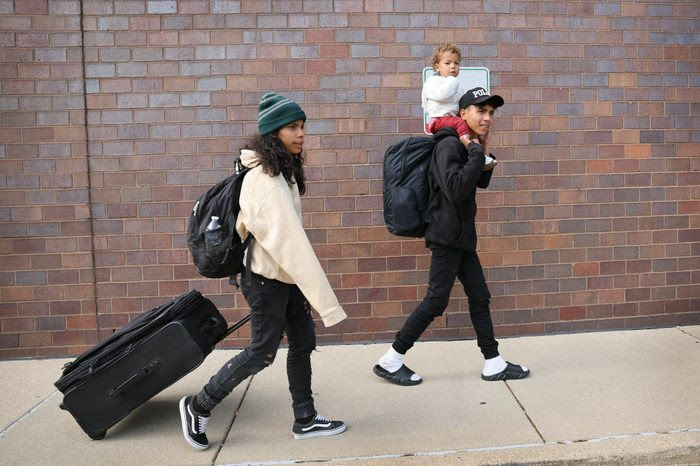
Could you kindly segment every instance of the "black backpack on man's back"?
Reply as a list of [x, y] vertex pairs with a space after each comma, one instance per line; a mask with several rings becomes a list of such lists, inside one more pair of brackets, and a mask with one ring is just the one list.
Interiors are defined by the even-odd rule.
[[433, 136], [411, 136], [388, 147], [385, 153], [383, 168], [383, 186], [384, 218], [388, 231], [394, 235], [412, 237], [422, 237], [425, 231], [430, 199], [430, 190], [428, 172], [433, 151], [436, 142]]
[[242, 165], [239, 158], [236, 162], [236, 173], [224, 179], [211, 188], [198, 199], [194, 205], [189, 221], [188, 232], [188, 245], [199, 273], [206, 277], [213, 278], [234, 277], [243, 270], [243, 256], [251, 238], [250, 234], [243, 243], [235, 228], [237, 216], [240, 210], [239, 201], [242, 183], [245, 175], [250, 169]]

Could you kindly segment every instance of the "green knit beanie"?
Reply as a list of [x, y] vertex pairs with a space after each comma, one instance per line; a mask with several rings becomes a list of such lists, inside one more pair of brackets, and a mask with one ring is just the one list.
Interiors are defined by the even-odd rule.
[[279, 129], [288, 124], [298, 120], [306, 120], [306, 115], [299, 105], [295, 102], [273, 92], [264, 94], [258, 106], [258, 125], [260, 135], [264, 135]]

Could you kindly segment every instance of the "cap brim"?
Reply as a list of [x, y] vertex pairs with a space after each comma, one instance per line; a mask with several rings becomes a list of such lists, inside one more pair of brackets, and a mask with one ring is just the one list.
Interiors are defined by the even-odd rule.
[[501, 96], [497, 95], [493, 95], [489, 96], [484, 96], [473, 101], [472, 101], [471, 105], [482, 105], [487, 103], [491, 104], [495, 108], [497, 108], [504, 105], [504, 100]]

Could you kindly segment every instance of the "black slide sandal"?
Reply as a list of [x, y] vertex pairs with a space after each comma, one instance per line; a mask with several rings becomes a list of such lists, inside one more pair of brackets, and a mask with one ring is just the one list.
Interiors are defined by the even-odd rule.
[[504, 370], [496, 374], [488, 376], [481, 375], [481, 378], [486, 381], [495, 381], [506, 380], [521, 379], [526, 377], [530, 374], [530, 370], [524, 370], [521, 365], [516, 365], [506, 361], [507, 366]]
[[403, 386], [413, 386], [421, 383], [422, 379], [412, 381], [411, 376], [416, 373], [405, 365], [403, 365], [396, 371], [391, 373], [387, 371], [378, 364], [374, 366], [373, 371], [376, 375], [392, 383]]

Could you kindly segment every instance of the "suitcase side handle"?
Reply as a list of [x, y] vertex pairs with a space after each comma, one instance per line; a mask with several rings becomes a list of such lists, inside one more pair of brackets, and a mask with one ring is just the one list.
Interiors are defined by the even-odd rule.
[[156, 358], [150, 363], [146, 366], [118, 385], [108, 392], [108, 396], [111, 398], [115, 398], [123, 393], [127, 387], [147, 376], [151, 375], [161, 364], [161, 358]]

